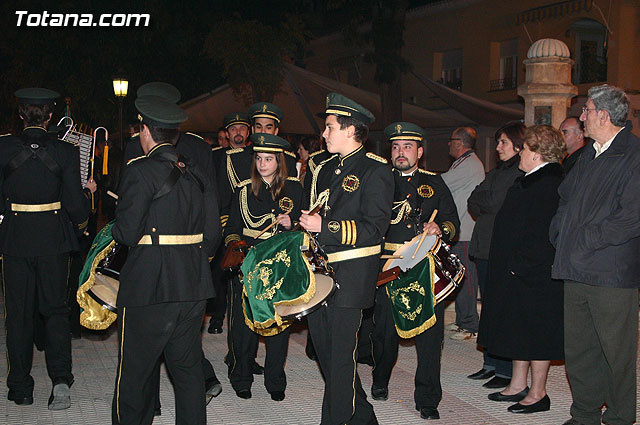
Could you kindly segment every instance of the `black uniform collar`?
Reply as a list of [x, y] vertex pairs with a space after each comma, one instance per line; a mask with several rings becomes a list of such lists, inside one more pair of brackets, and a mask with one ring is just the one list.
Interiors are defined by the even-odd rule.
[[157, 153], [157, 152], [166, 151], [167, 148], [172, 148], [173, 146], [172, 144], [168, 143], [161, 143], [156, 145], [148, 152], [146, 156], [149, 157]]
[[339, 166], [343, 166], [346, 164], [348, 165], [350, 162], [355, 160], [359, 157], [366, 154], [363, 143], [362, 145], [361, 143], [360, 147], [359, 147], [350, 153], [342, 157], [338, 156]]
[[47, 134], [48, 134], [46, 128], [39, 126], [29, 126], [24, 128], [23, 133], [25, 135], [29, 137], [41, 137]]

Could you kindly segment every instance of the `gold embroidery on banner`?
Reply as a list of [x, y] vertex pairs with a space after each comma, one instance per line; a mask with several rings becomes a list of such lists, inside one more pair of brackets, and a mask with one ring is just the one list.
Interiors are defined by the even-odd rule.
[[263, 260], [257, 263], [252, 271], [247, 274], [245, 282], [252, 282], [258, 273], [258, 279], [262, 282], [263, 288], [265, 288], [264, 292], [255, 296], [256, 299], [262, 301], [266, 299], [272, 299], [276, 292], [281, 286], [283, 282], [283, 278], [280, 279], [272, 285], [270, 285], [270, 278], [274, 271], [268, 267], [262, 265], [272, 265], [275, 263], [280, 262], [284, 263], [286, 267], [290, 267], [291, 259], [287, 254], [286, 250], [281, 250], [272, 258]]
[[346, 176], [343, 180], [342, 185], [343, 190], [347, 191], [348, 192], [353, 192], [357, 190], [359, 188], [360, 182], [357, 176], [351, 174]]
[[433, 188], [429, 185], [422, 185], [417, 188], [417, 192], [421, 197], [425, 198], [429, 198], [433, 196], [434, 192]]

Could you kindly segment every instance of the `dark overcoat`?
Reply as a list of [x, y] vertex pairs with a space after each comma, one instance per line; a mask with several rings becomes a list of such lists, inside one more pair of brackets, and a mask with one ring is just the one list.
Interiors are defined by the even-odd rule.
[[478, 342], [490, 353], [502, 357], [521, 360], [557, 360], [563, 358], [563, 283], [550, 278], [555, 251], [547, 237], [550, 223], [557, 209], [559, 198], [557, 190], [563, 175], [562, 167], [556, 163], [551, 163], [527, 176], [520, 177], [509, 190], [502, 206], [496, 216], [489, 257], [489, 267], [480, 323]]

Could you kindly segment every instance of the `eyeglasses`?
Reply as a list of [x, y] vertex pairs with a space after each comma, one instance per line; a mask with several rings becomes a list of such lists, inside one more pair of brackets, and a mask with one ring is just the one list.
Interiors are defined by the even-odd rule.
[[583, 107], [582, 109], [582, 113], [584, 114], [588, 114], [589, 111], [595, 111], [598, 109], [596, 108], [591, 108]]

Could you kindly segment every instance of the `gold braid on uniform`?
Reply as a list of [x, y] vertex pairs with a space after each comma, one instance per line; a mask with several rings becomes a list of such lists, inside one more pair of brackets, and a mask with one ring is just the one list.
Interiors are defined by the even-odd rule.
[[327, 204], [329, 199], [330, 193], [330, 189], [325, 189], [317, 198], [311, 205], [309, 209], [310, 211], [314, 209], [318, 206], [327, 207]]
[[236, 173], [231, 159], [230, 156], [227, 156], [227, 175], [232, 189], [235, 189], [240, 181]]
[[398, 210], [396, 217], [389, 223], [393, 225], [397, 224], [410, 214], [412, 210], [411, 206], [407, 198], [403, 200], [394, 202], [394, 206], [393, 206], [392, 210]]
[[[250, 229], [258, 229], [265, 224], [267, 220], [276, 221], [276, 217], [273, 213], [269, 213], [259, 216], [254, 216], [250, 211], [248, 207], [248, 186], [243, 186], [240, 191], [240, 207], [244, 223]], [[272, 234], [274, 234], [277, 229], [274, 225]]]
[[[318, 198], [316, 186], [318, 176], [320, 171], [324, 165], [326, 163], [335, 157], [338, 154], [336, 154], [326, 159], [319, 164], [312, 172], [313, 176], [312, 178], [311, 189], [310, 204], [315, 206], [319, 203], [315, 201]], [[312, 209], [314, 208], [309, 208]]]

